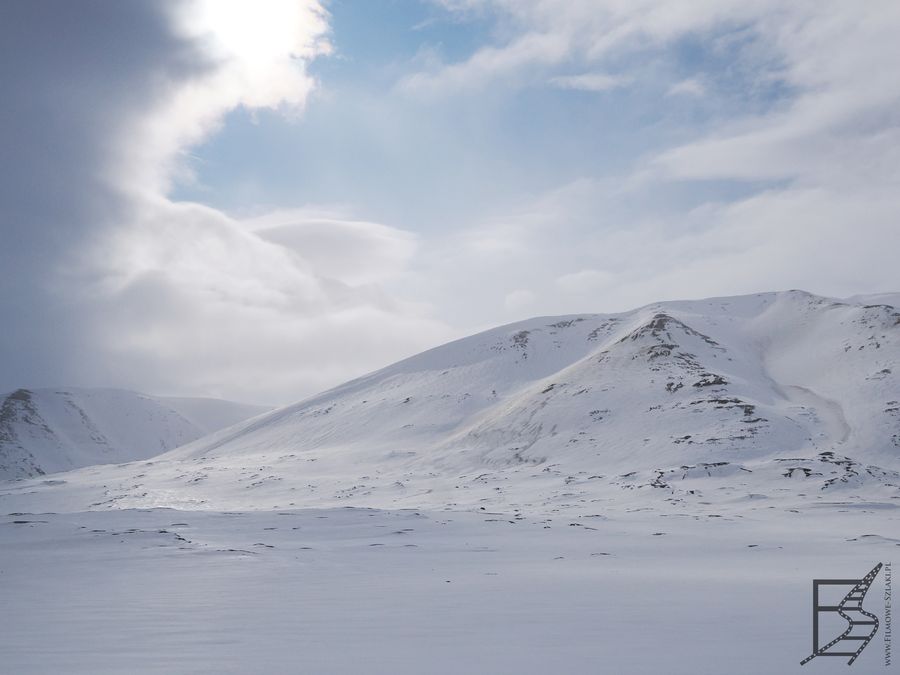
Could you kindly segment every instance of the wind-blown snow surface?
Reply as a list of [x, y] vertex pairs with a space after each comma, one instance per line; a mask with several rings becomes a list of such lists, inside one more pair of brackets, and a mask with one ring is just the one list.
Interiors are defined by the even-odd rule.
[[[71, 672], [548, 673], [746, 673], [845, 672], [844, 660], [818, 658], [801, 670], [799, 662], [811, 652], [811, 579], [860, 577], [897, 551], [900, 492], [900, 312], [883, 297], [836, 301], [797, 291], [689, 302], [661, 303], [627, 313], [532, 319], [445, 345], [297, 404], [231, 427], [148, 461], [87, 468], [55, 476], [0, 484], [0, 540], [0, 586], [10, 610], [0, 615], [0, 649], [16, 672]], [[885, 671], [880, 634], [855, 664], [859, 672]], [[882, 594], [879, 577], [866, 605], [878, 612]]]
[[[870, 534], [897, 528], [896, 520], [873, 511], [754, 514], [695, 519], [657, 510], [598, 518], [532, 518], [485, 513], [325, 509], [234, 513], [113, 510], [102, 512], [0, 517], [0, 593], [0, 671], [9, 673], [164, 674], [186, 673], [435, 675], [484, 674], [734, 675], [897, 672], [884, 666], [881, 633], [848, 671], [845, 659], [819, 658], [801, 668], [798, 663], [811, 652], [811, 580], [815, 577], [861, 577], [878, 561], [889, 561], [898, 541]], [[882, 574], [870, 590], [866, 606], [881, 616]]]
[[264, 407], [241, 404], [217, 399], [153, 397], [129, 391], [110, 389], [65, 388], [61, 389], [20, 389], [0, 398], [0, 480], [46, 474], [90, 465], [146, 459], [266, 411]]

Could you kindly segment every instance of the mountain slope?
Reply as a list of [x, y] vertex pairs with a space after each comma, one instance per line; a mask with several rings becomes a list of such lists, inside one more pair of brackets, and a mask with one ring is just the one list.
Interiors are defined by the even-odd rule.
[[56, 472], [94, 464], [126, 462], [153, 456], [265, 411], [265, 408], [211, 399], [161, 398], [115, 389], [20, 389], [0, 399], [0, 479], [18, 478]]
[[172, 457], [213, 456], [282, 447], [309, 450], [362, 443], [367, 449], [388, 446], [429, 454], [429, 460], [477, 454], [476, 462], [537, 462], [569, 453], [565, 448], [588, 442], [603, 450], [607, 464], [633, 455], [638, 430], [642, 457], [702, 459], [710, 452], [749, 458], [780, 450], [843, 449], [889, 463], [897, 457], [897, 420], [891, 408], [900, 392], [897, 363], [900, 353], [900, 311], [888, 305], [844, 304], [798, 292], [706, 301], [665, 303], [618, 315], [591, 315], [531, 320], [497, 329], [438, 348], [178, 451]]
[[109, 467], [97, 478], [70, 473], [68, 489], [84, 490], [85, 506], [184, 506], [258, 508], [349, 503], [371, 506], [506, 507], [593, 509], [595, 503], [625, 503], [634, 496], [673, 501], [733, 502], [769, 497], [831, 498], [856, 497], [885, 500], [900, 497], [900, 310], [862, 297], [843, 302], [792, 291], [730, 298], [659, 303], [625, 313], [530, 319], [444, 345], [306, 400], [200, 439], [141, 466]]

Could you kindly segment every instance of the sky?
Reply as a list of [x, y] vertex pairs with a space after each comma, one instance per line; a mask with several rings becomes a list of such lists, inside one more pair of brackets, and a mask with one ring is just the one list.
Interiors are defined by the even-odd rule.
[[288, 403], [448, 340], [531, 316], [623, 311], [652, 302], [798, 288], [833, 297], [900, 291], [900, 5], [892, 0], [756, 0], [321, 0], [4, 0], [0, 9], [0, 387], [112, 386], [159, 394], [215, 396], [270, 404]]

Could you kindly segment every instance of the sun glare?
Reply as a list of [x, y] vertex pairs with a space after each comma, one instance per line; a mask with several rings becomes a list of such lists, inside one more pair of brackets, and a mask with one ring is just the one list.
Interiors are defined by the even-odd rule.
[[267, 0], [261, 3], [248, 3], [237, 0], [199, 0], [185, 13], [183, 26], [193, 35], [204, 35], [210, 39], [210, 47], [226, 57], [238, 59], [249, 64], [258, 64], [272, 61], [288, 55], [305, 55], [314, 47], [308, 43], [310, 23], [323, 21], [317, 11], [307, 3], [300, 0]]

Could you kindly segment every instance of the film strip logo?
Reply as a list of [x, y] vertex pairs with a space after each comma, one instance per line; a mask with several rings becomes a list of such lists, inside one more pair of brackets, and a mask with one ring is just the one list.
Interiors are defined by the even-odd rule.
[[[813, 579], [813, 653], [802, 661], [801, 666], [815, 658], [821, 656], [850, 657], [846, 665], [852, 665], [878, 631], [879, 621], [875, 615], [863, 609], [862, 604], [871, 585], [883, 566], [879, 562], [863, 579]], [[820, 618], [827, 613], [836, 613], [847, 622], [846, 630], [826, 644], [820, 646], [819, 634]], [[821, 604], [820, 599], [820, 589], [824, 586], [844, 586], [850, 589], [838, 604]]]

